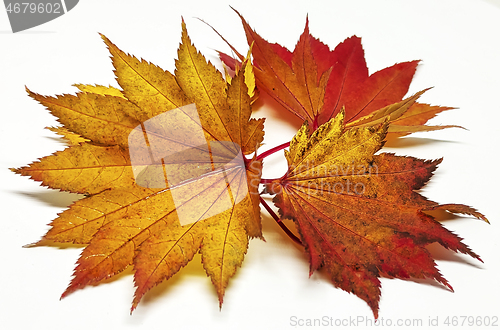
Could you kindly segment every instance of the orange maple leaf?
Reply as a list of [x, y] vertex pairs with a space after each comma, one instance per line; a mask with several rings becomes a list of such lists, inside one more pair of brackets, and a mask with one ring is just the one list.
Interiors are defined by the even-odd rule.
[[48, 108], [64, 127], [52, 129], [68, 141], [70, 147], [14, 172], [30, 177], [48, 187], [87, 195], [63, 212], [51, 223], [51, 228], [37, 245], [48, 242], [86, 244], [77, 264], [73, 278], [63, 297], [76, 290], [114, 276], [133, 264], [136, 289], [132, 311], [150, 288], [171, 277], [190, 261], [196, 253], [201, 253], [203, 266], [214, 284], [221, 304], [229, 280], [241, 264], [247, 249], [249, 237], [262, 237], [261, 228], [258, 189], [261, 161], [244, 156], [255, 153], [263, 138], [263, 119], [251, 119], [250, 96], [245, 80], [254, 79], [249, 73], [246, 62], [230, 83], [192, 46], [183, 21], [181, 42], [176, 63], [175, 76], [154, 65], [124, 53], [102, 35], [110, 51], [118, 82], [122, 90], [105, 86], [75, 85], [81, 90], [76, 95], [42, 96], [28, 90], [29, 95]]
[[[407, 92], [419, 61], [399, 63], [370, 75], [365, 60], [360, 38], [353, 36], [341, 43], [332, 51], [324, 44], [309, 33], [309, 23], [307, 19], [305, 28], [293, 52], [276, 43], [269, 43], [253, 30], [243, 17], [235, 10], [240, 17], [246, 34], [248, 44], [252, 46], [252, 52], [257, 88], [266, 92], [286, 109], [301, 119], [310, 122], [313, 130], [330, 120], [344, 108], [346, 124], [359, 120], [364, 120], [378, 110], [400, 101]], [[451, 125], [443, 126], [427, 126], [423, 125], [438, 113], [453, 108], [433, 106], [426, 104], [418, 103], [396, 116], [392, 116], [388, 130], [394, 137], [420, 131], [429, 131], [458, 126]], [[238, 61], [219, 51], [219, 56], [224, 63], [233, 68]], [[240, 60], [245, 59], [237, 50], [227, 43]]]
[[380, 293], [380, 276], [403, 278], [432, 278], [452, 289], [437, 269], [433, 259], [424, 246], [436, 242], [453, 251], [467, 254], [479, 260], [479, 256], [462, 243], [460, 238], [446, 229], [425, 211], [440, 209], [455, 213], [465, 213], [486, 221], [485, 217], [474, 209], [460, 204], [439, 204], [426, 199], [417, 192], [429, 179], [441, 160], [428, 161], [386, 153], [373, 155], [382, 148], [387, 132], [387, 122], [378, 126], [346, 128], [344, 124], [345, 115], [343, 111], [309, 135], [309, 126], [305, 123], [291, 142], [289, 151], [285, 150], [285, 155], [288, 162], [288, 171], [282, 178], [269, 181], [265, 191], [276, 195], [272, 201], [278, 206], [282, 220], [294, 220], [310, 260], [310, 273], [322, 267], [329, 275], [334, 285], [365, 300], [377, 318]]

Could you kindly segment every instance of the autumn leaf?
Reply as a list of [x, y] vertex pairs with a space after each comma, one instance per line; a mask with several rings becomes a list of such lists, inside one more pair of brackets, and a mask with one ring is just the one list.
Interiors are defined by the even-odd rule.
[[[69, 285], [62, 297], [89, 285], [96, 285], [132, 266], [136, 289], [132, 304], [132, 311], [150, 289], [177, 273], [199, 252], [204, 269], [214, 285], [221, 305], [230, 279], [242, 264], [250, 238], [262, 238], [260, 203], [291, 238], [304, 246], [310, 261], [310, 273], [323, 268], [334, 285], [363, 299], [378, 317], [381, 276], [401, 278], [431, 278], [451, 289], [450, 285], [438, 270], [426, 246], [436, 242], [446, 248], [481, 260], [459, 237], [446, 229], [430, 215], [436, 210], [465, 214], [487, 221], [483, 215], [471, 207], [460, 204], [441, 204], [428, 200], [417, 192], [431, 177], [441, 159], [431, 161], [379, 152], [389, 135], [400, 136], [414, 132], [440, 129], [452, 126], [425, 126], [428, 120], [446, 108], [416, 102], [426, 89], [405, 98], [418, 62], [404, 62], [369, 75], [359, 37], [348, 38], [332, 51], [309, 33], [308, 22], [293, 52], [277, 44], [270, 44], [258, 35], [240, 15], [250, 48], [246, 58], [233, 49], [238, 60], [220, 54], [223, 61], [234, 71], [234, 76], [225, 70], [224, 77], [192, 44], [183, 21], [181, 41], [173, 74], [123, 51], [101, 34], [110, 52], [119, 89], [112, 86], [76, 84], [77, 95], [42, 96], [27, 89], [29, 95], [47, 108], [62, 126], [49, 128], [66, 142], [67, 148], [13, 171], [51, 188], [85, 195], [54, 219], [48, 232], [32, 246], [66, 243], [85, 245]], [[263, 119], [250, 118], [258, 89], [266, 91], [287, 109], [306, 122], [290, 142], [259, 153], [264, 136]], [[285, 148], [288, 171], [278, 179], [261, 179], [263, 160], [272, 153]], [[279, 217], [260, 195], [273, 194]], [[295, 222], [300, 239], [286, 226], [287, 220]], [[259, 193], [260, 183], [266, 188]]]
[[[345, 108], [345, 124], [368, 117], [374, 112], [395, 103], [400, 102], [407, 92], [419, 61], [399, 63], [370, 75], [365, 60], [360, 38], [353, 36], [342, 42], [332, 51], [324, 44], [309, 33], [309, 23], [307, 19], [304, 31], [292, 52], [277, 43], [271, 44], [254, 31], [242, 16], [235, 10], [241, 19], [249, 45], [253, 45], [252, 52], [257, 87], [270, 95], [287, 110], [303, 120], [311, 123], [313, 129], [327, 122]], [[417, 103], [404, 112], [392, 117], [388, 132], [395, 137], [414, 132], [434, 130], [458, 126], [427, 126], [423, 125], [438, 113], [452, 108], [432, 106], [427, 104]], [[223, 53], [219, 53], [221, 60], [232, 68], [238, 61]], [[240, 60], [245, 59], [237, 50], [228, 43], [232, 50]]]
[[327, 272], [334, 285], [361, 298], [366, 301], [377, 319], [380, 293], [380, 276], [402, 278], [431, 278], [451, 289], [447, 281], [439, 272], [430, 254], [424, 247], [430, 243], [437, 242], [447, 249], [469, 255], [479, 260], [479, 256], [462, 243], [460, 238], [446, 229], [425, 211], [440, 209], [455, 213], [465, 213], [486, 221], [485, 217], [474, 209], [460, 204], [439, 204], [426, 199], [417, 192], [429, 179], [441, 160], [429, 161], [386, 153], [373, 155], [382, 148], [387, 132], [387, 122], [374, 126], [346, 128], [344, 123], [345, 115], [342, 110], [335, 118], [324, 124], [311, 134], [306, 122], [291, 142], [289, 151], [284, 151], [289, 166], [286, 175], [267, 184], [266, 191], [276, 195], [273, 200], [279, 210], [282, 220], [289, 219], [294, 221], [310, 260], [310, 273], [321, 268]]
[[262, 163], [254, 157], [246, 158], [256, 151], [263, 139], [263, 119], [250, 119], [250, 93], [245, 83], [254, 80], [249, 62], [243, 63], [240, 71], [229, 82], [192, 46], [183, 21], [182, 36], [174, 75], [154, 65], [124, 53], [106, 38], [101, 36], [109, 49], [120, 89], [98, 85], [74, 85], [81, 91], [75, 95], [41, 96], [28, 90], [28, 94], [46, 107], [63, 126], [51, 129], [65, 138], [69, 147], [14, 171], [51, 188], [87, 195], [74, 203], [51, 223], [51, 228], [37, 245], [56, 243], [87, 244], [79, 259], [74, 276], [62, 297], [88, 285], [94, 285], [133, 266], [136, 291], [132, 306], [132, 311], [147, 291], [162, 281], [171, 277], [190, 261], [197, 252], [201, 254], [204, 268], [214, 284], [221, 304], [229, 280], [241, 265], [251, 237], [262, 237], [258, 190]]

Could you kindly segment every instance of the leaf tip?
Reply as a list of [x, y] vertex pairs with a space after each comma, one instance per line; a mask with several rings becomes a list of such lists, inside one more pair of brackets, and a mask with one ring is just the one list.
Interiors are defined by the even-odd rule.
[[108, 48], [109, 49], [111, 49], [112, 45], [113, 46], [115, 45], [103, 34], [99, 33], [99, 34], [101, 38], [104, 42]]
[[134, 301], [132, 304], [130, 311], [130, 315], [132, 315], [132, 314], [135, 310], [137, 308], [138, 302], [135, 301], [135, 298]]
[[30, 248], [39, 246], [39, 243], [41, 242], [33, 242], [35, 243], [31, 243], [23, 245], [22, 248]]
[[37, 95], [31, 91], [27, 86], [25, 86], [25, 90], [30, 97], [35, 98], [35, 96], [33, 95]]
[[69, 290], [69, 286], [61, 295], [59, 299], [61, 300], [68, 296], [71, 292], [67, 291]]
[[103, 34], [99, 32], [97, 33], [100, 35], [101, 39], [103, 39], [106, 43], [109, 42], [109, 39]]
[[242, 18], [241, 14], [233, 7], [231, 5], [229, 6], [238, 16], [239, 14], [240, 18]]
[[[472, 216], [489, 224], [490, 224], [489, 220], [486, 217], [486, 216], [481, 213], [476, 209], [472, 207], [466, 205], [460, 204], [442, 204], [424, 209], [424, 211], [426, 210], [430, 210], [439, 209], [447, 211], [454, 214], [463, 214]], [[442, 158], [438, 160], [441, 162]]]

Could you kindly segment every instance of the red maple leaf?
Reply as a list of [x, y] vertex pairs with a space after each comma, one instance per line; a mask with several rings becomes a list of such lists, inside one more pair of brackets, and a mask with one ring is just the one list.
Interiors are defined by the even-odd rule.
[[[346, 39], [333, 50], [309, 33], [309, 23], [307, 19], [305, 28], [293, 52], [276, 43], [269, 43], [253, 30], [241, 15], [237, 12], [241, 19], [246, 35], [248, 43], [252, 48], [253, 63], [255, 67], [256, 84], [259, 90], [265, 91], [287, 110], [312, 124], [313, 129], [329, 121], [344, 107], [346, 124], [356, 121], [394, 103], [401, 101], [407, 92], [419, 61], [402, 62], [369, 75], [360, 38], [355, 36]], [[422, 126], [439, 112], [452, 108], [446, 107], [432, 106], [428, 104], [417, 103], [398, 116], [392, 118], [388, 132], [403, 135], [413, 132], [434, 130], [454, 126]], [[220, 51], [220, 59], [233, 69], [238, 61]], [[228, 44], [240, 60], [245, 59], [237, 50]]]

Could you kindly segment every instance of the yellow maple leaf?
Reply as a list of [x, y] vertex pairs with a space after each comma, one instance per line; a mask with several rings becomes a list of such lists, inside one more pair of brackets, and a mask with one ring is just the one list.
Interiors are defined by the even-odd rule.
[[250, 119], [250, 100], [254, 88], [249, 92], [245, 82], [254, 80], [250, 65], [247, 61], [229, 83], [192, 45], [183, 22], [182, 37], [174, 75], [152, 64], [124, 53], [103, 35], [103, 41], [108, 45], [120, 89], [96, 85], [75, 85], [80, 91], [76, 95], [42, 96], [28, 90], [29, 95], [48, 108], [63, 126], [51, 129], [64, 137], [69, 145], [66, 149], [14, 171], [41, 182], [44, 186], [87, 195], [58, 216], [51, 224], [51, 228], [38, 244], [51, 242], [86, 244], [75, 270], [73, 279], [63, 295], [114, 276], [133, 264], [136, 289], [132, 311], [147, 291], [162, 281], [171, 277], [190, 261], [196, 253], [201, 253], [203, 266], [214, 284], [221, 304], [229, 280], [241, 265], [248, 246], [248, 237], [262, 237], [258, 190], [262, 163], [253, 156], [263, 139], [263, 119]]

